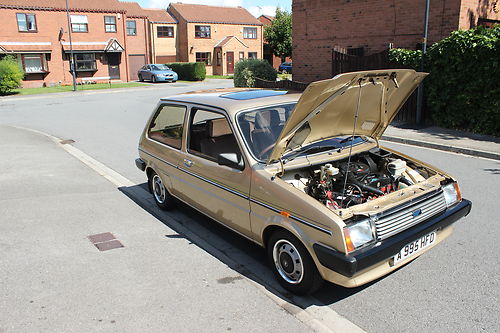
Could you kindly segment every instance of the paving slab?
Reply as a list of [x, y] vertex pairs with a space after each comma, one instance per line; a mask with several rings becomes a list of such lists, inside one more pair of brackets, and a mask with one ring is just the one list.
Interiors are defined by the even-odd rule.
[[411, 125], [399, 124], [389, 126], [382, 137], [383, 140], [419, 146], [464, 154], [474, 156], [500, 160], [500, 138], [498, 137], [477, 134], [431, 126], [432, 127], [416, 127]]
[[[139, 207], [108, 181], [71, 156], [44, 136], [0, 125], [0, 171], [0, 279], [0, 332], [159, 332], [163, 331], [188, 332], [196, 331], [211, 332], [231, 331], [244, 332], [306, 332], [310, 329], [256, 288], [244, 277], [167, 226]], [[88, 237], [93, 235], [110, 232], [123, 246], [100, 252]]]

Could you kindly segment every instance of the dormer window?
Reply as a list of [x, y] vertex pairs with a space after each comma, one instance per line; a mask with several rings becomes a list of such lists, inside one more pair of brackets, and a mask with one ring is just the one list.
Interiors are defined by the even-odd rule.
[[35, 14], [34, 14], [17, 13], [16, 15], [18, 27], [18, 31], [23, 32], [37, 32], [37, 30]]

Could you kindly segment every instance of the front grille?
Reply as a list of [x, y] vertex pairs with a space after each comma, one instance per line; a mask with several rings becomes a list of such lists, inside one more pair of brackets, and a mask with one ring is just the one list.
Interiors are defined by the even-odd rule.
[[446, 208], [446, 203], [442, 191], [439, 192], [428, 197], [413, 203], [411, 203], [401, 209], [384, 213], [375, 221], [375, 223], [378, 239], [382, 240], [392, 236], [417, 224], [445, 210]]

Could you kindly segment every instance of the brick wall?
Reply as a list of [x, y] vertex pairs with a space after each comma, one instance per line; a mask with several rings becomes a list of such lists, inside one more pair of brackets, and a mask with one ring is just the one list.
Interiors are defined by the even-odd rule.
[[[154, 54], [152, 58], [152, 63], [158, 63], [173, 62], [177, 61], [177, 45], [178, 37], [177, 24], [157, 23], [153, 23], [150, 25], [151, 33], [151, 39], [153, 47], [152, 47]], [[157, 37], [157, 32], [158, 26], [167, 26], [173, 28], [173, 37]]]
[[462, 0], [461, 3], [459, 23], [459, 29], [469, 29], [477, 26], [480, 18], [486, 18], [491, 20], [500, 21], [500, 2], [497, 2], [495, 7], [495, 2], [490, 0]]
[[[400, 0], [293, 0], [293, 38], [294, 80], [308, 82], [331, 77], [331, 59], [333, 47], [353, 48], [364, 47], [365, 55], [374, 53], [387, 49], [390, 42], [396, 47], [415, 49], [417, 43], [421, 42], [423, 32], [425, 1]], [[458, 29], [462, 9], [460, 0], [432, 0], [430, 7], [429, 32], [429, 42], [433, 43], [449, 35], [450, 32]]]
[[[2, 22], [2, 29], [0, 29], [0, 46], [3, 42], [23, 44], [24, 51], [34, 53], [37, 48], [43, 48], [43, 52], [46, 56], [47, 72], [43, 74], [27, 74], [23, 83], [23, 87], [35, 87], [44, 85], [65, 84], [72, 84], [72, 78], [69, 66], [69, 55], [63, 51], [62, 43], [69, 43], [67, 19], [65, 11], [51, 10], [16, 9], [0, 8], [0, 22]], [[71, 11], [70, 14], [87, 16], [88, 24], [88, 32], [72, 33], [72, 40], [75, 50], [78, 50], [78, 43], [106, 43], [112, 38], [116, 39], [125, 50], [120, 56], [119, 72], [121, 81], [128, 81], [131, 75], [128, 65], [128, 56], [132, 54], [144, 54], [147, 58], [149, 52], [147, 42], [147, 26], [144, 18], [127, 18], [124, 13], [114, 12], [77, 12]], [[97, 71], [87, 72], [77, 72], [77, 79], [93, 77], [99, 78], [109, 76], [107, 55], [103, 51], [95, 53]], [[19, 32], [16, 16], [17, 13], [35, 14], [37, 28], [37, 32]], [[116, 32], [105, 32], [104, 23], [104, 16], [116, 16]], [[126, 36], [126, 19], [136, 20], [137, 36]], [[50, 45], [42, 47], [32, 43], [50, 43]], [[93, 48], [104, 50], [105, 46], [101, 44]], [[23, 52], [19, 51], [15, 54], [20, 60]], [[69, 45], [64, 47], [69, 50]], [[15, 48], [21, 46], [11, 46]]]

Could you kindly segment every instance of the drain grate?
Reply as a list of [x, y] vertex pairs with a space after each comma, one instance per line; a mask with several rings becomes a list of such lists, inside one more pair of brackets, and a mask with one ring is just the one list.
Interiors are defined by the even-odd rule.
[[104, 233], [96, 234], [92, 235], [89, 235], [88, 238], [94, 245], [98, 249], [101, 251], [105, 251], [118, 248], [124, 247], [124, 245], [118, 240], [115, 237], [112, 233], [108, 232]]
[[75, 141], [71, 139], [65, 139], [67, 140], [62, 140], [61, 139], [60, 144], [70, 144], [75, 143]]

